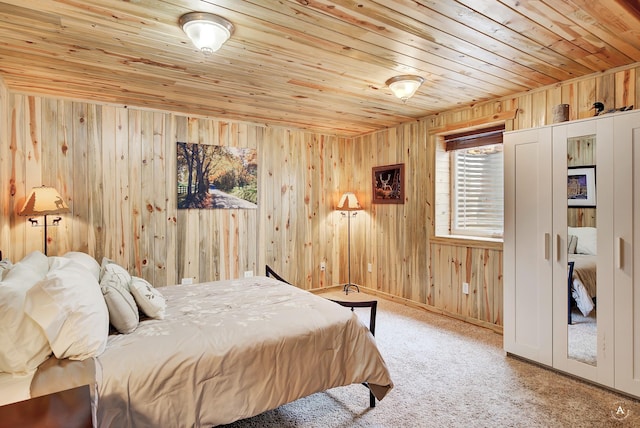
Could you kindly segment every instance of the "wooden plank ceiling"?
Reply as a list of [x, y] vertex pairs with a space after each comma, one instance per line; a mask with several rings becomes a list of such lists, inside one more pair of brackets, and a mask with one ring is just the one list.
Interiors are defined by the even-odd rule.
[[[12, 91], [103, 102], [293, 127], [348, 136], [358, 135], [428, 115], [640, 61], [640, 22], [636, 0], [420, 0], [207, 0], [13, 0], [0, 2], [0, 76]], [[192, 11], [212, 12], [228, 19], [237, 27], [234, 36], [216, 53], [208, 57], [197, 51], [177, 24], [180, 15]], [[404, 104], [394, 97], [384, 82], [398, 74], [417, 74], [427, 79], [416, 95]]]

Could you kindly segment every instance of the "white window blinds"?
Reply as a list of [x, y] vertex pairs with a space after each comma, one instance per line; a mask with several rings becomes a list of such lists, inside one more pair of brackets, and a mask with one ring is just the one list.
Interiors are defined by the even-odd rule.
[[502, 134], [504, 127], [478, 131], [478, 138], [474, 145], [473, 136], [468, 133], [464, 135], [463, 143], [457, 145], [453, 138], [447, 138], [447, 148], [451, 154], [452, 189], [451, 196], [451, 233], [458, 235], [468, 235], [501, 238], [503, 233], [504, 210]]

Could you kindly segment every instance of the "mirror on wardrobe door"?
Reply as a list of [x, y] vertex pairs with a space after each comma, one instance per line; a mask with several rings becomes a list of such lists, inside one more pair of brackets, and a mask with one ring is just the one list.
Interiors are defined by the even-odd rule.
[[596, 256], [597, 252], [596, 231], [596, 199], [596, 166], [595, 149], [596, 139], [595, 135], [588, 135], [567, 139], [567, 162], [568, 167], [567, 190], [568, 205], [567, 210], [568, 231], [567, 236], [568, 266], [567, 270], [568, 276], [567, 287], [569, 304], [567, 310], [568, 346], [568, 358], [580, 361], [595, 366], [597, 365], [597, 317]]

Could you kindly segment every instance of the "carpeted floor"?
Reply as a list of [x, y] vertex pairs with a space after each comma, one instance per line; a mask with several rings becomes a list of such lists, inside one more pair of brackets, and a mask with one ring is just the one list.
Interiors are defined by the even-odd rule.
[[597, 331], [596, 310], [594, 309], [586, 318], [576, 307], [572, 312], [572, 324], [568, 326], [568, 352], [569, 358], [575, 359], [582, 362], [593, 365], [597, 365]]
[[[323, 427], [528, 427], [625, 427], [640, 426], [640, 402], [506, 355], [502, 348], [502, 336], [486, 329], [443, 316], [379, 298], [376, 339], [390, 370], [395, 387], [375, 408], [368, 408], [368, 391], [361, 385], [352, 385], [318, 393], [257, 416], [230, 424], [226, 428], [263, 427]], [[349, 293], [356, 298], [366, 298], [363, 294]], [[362, 313], [363, 320], [369, 315]]]

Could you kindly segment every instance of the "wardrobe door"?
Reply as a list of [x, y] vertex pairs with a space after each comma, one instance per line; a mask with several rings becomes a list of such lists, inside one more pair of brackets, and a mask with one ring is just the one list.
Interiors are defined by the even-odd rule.
[[[613, 323], [613, 265], [611, 237], [613, 230], [613, 119], [609, 117], [591, 119], [560, 124], [553, 127], [554, 164], [553, 217], [553, 239], [555, 251], [553, 271], [553, 367], [563, 371], [612, 388], [614, 384]], [[570, 293], [579, 288], [583, 288], [588, 300], [595, 296], [595, 309], [582, 313], [584, 306], [574, 304]], [[577, 237], [577, 250], [569, 250], [569, 235]], [[569, 279], [568, 262], [573, 262], [573, 276]], [[570, 280], [573, 290], [568, 289]], [[582, 287], [576, 283], [577, 278]]]
[[616, 115], [614, 132], [615, 194], [613, 245], [615, 286], [614, 290], [615, 312], [615, 388], [640, 398], [640, 244], [640, 112]]
[[507, 133], [504, 137], [505, 193], [504, 286], [504, 347], [507, 352], [550, 366], [552, 362], [552, 273], [553, 253], [552, 245], [551, 152], [551, 127]]

